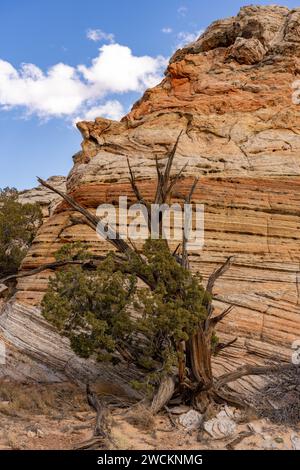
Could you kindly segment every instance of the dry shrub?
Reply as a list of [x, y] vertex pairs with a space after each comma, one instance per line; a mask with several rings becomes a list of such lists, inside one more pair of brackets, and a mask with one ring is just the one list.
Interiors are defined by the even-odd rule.
[[265, 386], [252, 397], [252, 401], [259, 415], [269, 419], [276, 424], [297, 425], [300, 421], [300, 376], [299, 369], [285, 371], [285, 372], [268, 377]]
[[54, 412], [62, 411], [64, 412], [85, 411], [89, 409], [86, 403], [85, 394], [79, 390], [76, 386], [69, 384], [26, 384], [4, 381], [0, 382], [0, 412], [4, 413], [11, 416], [20, 416], [20, 414], [28, 412], [31, 414], [51, 414]]
[[141, 404], [138, 405], [130, 409], [126, 415], [126, 421], [130, 424], [142, 430], [147, 430], [145, 431], [153, 430], [155, 426], [155, 419], [153, 415], [149, 409], [145, 406]]
[[13, 450], [18, 450], [20, 449], [20, 445], [18, 437], [16, 434], [10, 431], [6, 433], [6, 442], [8, 447]]

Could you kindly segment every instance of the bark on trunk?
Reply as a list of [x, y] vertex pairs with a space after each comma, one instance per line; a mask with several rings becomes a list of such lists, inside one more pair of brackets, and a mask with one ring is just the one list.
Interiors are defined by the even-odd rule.
[[212, 383], [212, 379], [211, 352], [211, 335], [207, 332], [200, 328], [199, 328], [198, 332], [191, 338], [189, 346], [190, 358], [191, 367], [194, 378], [199, 385], [203, 388], [207, 389]]
[[175, 380], [173, 377], [167, 376], [161, 382], [158, 390], [152, 401], [151, 410], [153, 414], [157, 414], [160, 410], [166, 406], [172, 397], [174, 393], [175, 389]]
[[191, 339], [189, 343], [189, 360], [193, 378], [197, 385], [192, 397], [193, 406], [202, 413], [205, 413], [210, 406], [214, 401], [212, 388], [213, 384], [212, 366], [211, 361], [212, 356], [211, 341], [211, 331], [200, 326], [198, 331]]

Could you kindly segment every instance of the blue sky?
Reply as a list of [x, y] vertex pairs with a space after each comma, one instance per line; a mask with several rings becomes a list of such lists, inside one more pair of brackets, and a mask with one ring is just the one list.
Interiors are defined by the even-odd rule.
[[[36, 186], [36, 175], [46, 177], [68, 173], [72, 166], [72, 155], [80, 149], [81, 136], [74, 126], [74, 122], [79, 119], [92, 119], [99, 115], [115, 118], [125, 114], [146, 88], [159, 82], [167, 60], [178, 46], [193, 39], [215, 19], [235, 15], [241, 6], [252, 2], [244, 1], [156, 0], [147, 1], [135, 0], [0, 0], [1, 29], [0, 34], [0, 187], [14, 186], [20, 189]], [[300, 6], [298, 1], [285, 1], [284, 5], [291, 7]], [[274, 4], [274, 1], [256, 1], [255, 4]]]

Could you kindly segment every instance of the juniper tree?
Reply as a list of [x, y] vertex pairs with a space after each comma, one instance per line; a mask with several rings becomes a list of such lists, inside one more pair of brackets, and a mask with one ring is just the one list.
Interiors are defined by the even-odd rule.
[[[82, 266], [71, 266], [65, 270], [58, 272], [50, 281], [49, 287], [42, 304], [44, 316], [64, 335], [68, 337], [75, 352], [82, 357], [96, 356], [99, 360], [108, 359], [116, 362], [129, 359], [145, 371], [145, 382], [150, 387], [157, 384], [166, 374], [173, 374], [177, 368], [180, 373], [180, 380], [182, 384], [186, 378], [182, 344], [186, 343], [197, 331], [199, 323], [207, 318], [207, 308], [210, 298], [197, 277], [179, 264], [171, 253], [165, 241], [148, 239], [139, 254], [132, 257], [120, 266], [119, 261], [115, 262], [114, 253], [110, 253], [105, 260], [101, 261], [95, 270], [87, 272]], [[81, 245], [63, 247], [57, 254], [57, 260], [80, 258], [84, 252]], [[136, 272], [142, 273], [144, 279], [148, 279], [153, 288], [138, 286]], [[85, 256], [86, 262], [91, 256], [86, 252]]]
[[42, 220], [42, 215], [39, 206], [35, 204], [22, 204], [18, 202], [18, 191], [13, 188], [0, 189], [0, 274], [5, 275], [9, 275], [15, 273], [18, 269], [22, 260], [25, 256], [34, 238]]
[[[35, 274], [45, 269], [53, 269], [55, 274], [50, 283], [42, 305], [44, 315], [61, 333], [69, 338], [73, 349], [80, 356], [133, 364], [142, 374], [146, 383], [151, 386], [159, 385], [151, 406], [156, 413], [176, 394], [184, 401], [203, 411], [212, 403], [223, 401], [241, 405], [241, 401], [226, 390], [226, 384], [246, 375], [263, 375], [280, 371], [293, 365], [268, 367], [244, 366], [231, 373], [215, 378], [212, 371], [212, 356], [233, 344], [234, 340], [226, 344], [220, 343], [216, 334], [217, 325], [232, 311], [231, 306], [220, 314], [215, 313], [213, 305], [213, 290], [216, 280], [230, 268], [233, 258], [228, 258], [209, 278], [205, 287], [199, 274], [190, 271], [186, 240], [184, 236], [180, 249], [171, 250], [167, 240], [163, 239], [160, 226], [158, 240], [147, 240], [140, 250], [119, 235], [109, 238], [112, 231], [109, 225], [104, 226], [102, 220], [83, 207], [73, 198], [39, 179], [40, 184], [60, 195], [79, 216], [72, 216], [72, 223], [85, 223], [95, 230], [100, 226], [108, 235], [108, 240], [116, 250], [104, 256], [92, 256], [79, 244], [64, 246], [57, 255], [57, 261], [18, 276]], [[137, 200], [147, 207], [148, 227], [152, 226], [150, 203], [164, 204], [174, 195], [177, 183], [182, 177], [184, 169], [172, 177], [171, 170], [180, 135], [168, 156], [166, 166], [162, 171], [156, 158], [157, 180], [156, 194], [153, 201], [145, 201], [140, 191], [133, 171], [128, 161], [131, 186]], [[191, 202], [198, 180], [194, 180], [188, 195], [175, 195], [187, 203]]]
[[[145, 380], [149, 386], [161, 383], [152, 408], [157, 411], [176, 393], [180, 393], [185, 400], [192, 401], [195, 407], [204, 409], [209, 401], [222, 399], [214, 384], [211, 361], [212, 355], [231, 344], [219, 344], [215, 330], [217, 325], [232, 309], [227, 310], [217, 317], [213, 315], [212, 292], [215, 280], [231, 266], [231, 258], [210, 277], [206, 288], [202, 285], [201, 275], [190, 272], [187, 248], [187, 240], [183, 237], [180, 251], [172, 252], [167, 240], [163, 239], [160, 225], [158, 240], [148, 240], [140, 250], [120, 236], [109, 238], [111, 228], [106, 225], [105, 230], [108, 234], [108, 239], [116, 249], [101, 260], [97, 259], [95, 271], [83, 272], [88, 264], [91, 269], [91, 257], [85, 260], [82, 267], [72, 266], [66, 271], [57, 273], [50, 285], [43, 302], [44, 316], [57, 327], [61, 333], [69, 337], [74, 350], [85, 357], [95, 355], [101, 359], [105, 357], [114, 361], [123, 360], [128, 361], [143, 369]], [[147, 207], [148, 226], [151, 227], [151, 203], [162, 204], [170, 200], [176, 189], [176, 185], [182, 177], [185, 167], [173, 177], [171, 171], [180, 135], [168, 156], [166, 165], [163, 171], [156, 158], [157, 180], [156, 194], [153, 201], [146, 201], [141, 194], [133, 171], [128, 160], [131, 187], [138, 201]], [[39, 179], [40, 183], [60, 194], [69, 205], [83, 216], [83, 220], [95, 230], [102, 221], [81, 206], [72, 197], [53, 188], [45, 181]], [[176, 195], [187, 203], [191, 202], [198, 180], [194, 180], [188, 195]], [[142, 287], [138, 285], [137, 279], [142, 282]], [[74, 257], [68, 261], [74, 263]], [[116, 327], [122, 323], [122, 328]]]

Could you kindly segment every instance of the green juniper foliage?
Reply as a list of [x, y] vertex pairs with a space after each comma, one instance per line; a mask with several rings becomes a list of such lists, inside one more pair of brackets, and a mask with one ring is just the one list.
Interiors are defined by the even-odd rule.
[[[205, 319], [207, 314], [205, 306], [208, 296], [199, 279], [177, 263], [164, 240], [149, 240], [145, 243], [140, 255], [131, 256], [130, 260], [121, 264], [117, 262], [114, 254], [110, 253], [95, 271], [85, 271], [81, 266], [73, 265], [55, 274], [51, 281], [42, 305], [44, 317], [62, 333], [69, 338], [73, 349], [80, 357], [96, 356], [99, 360], [108, 359], [115, 361], [122, 360], [124, 350], [136, 365], [146, 370], [151, 380], [156, 382], [158, 378], [155, 371], [159, 370], [160, 374], [168, 372], [178, 364], [179, 357], [178, 344], [189, 339], [196, 331], [199, 323]], [[57, 255], [57, 259], [83, 259], [84, 255], [89, 258], [81, 244], [64, 246]], [[138, 284], [136, 272], [142, 273], [155, 287], [151, 289]]]
[[[70, 339], [72, 348], [79, 356], [87, 358], [94, 354], [101, 360], [112, 358], [118, 344], [126, 340], [132, 329], [132, 324], [129, 312], [129, 307], [131, 295], [135, 288], [135, 278], [113, 270], [114, 264], [111, 254], [98, 268], [95, 272], [85, 272], [81, 266], [72, 266], [56, 273], [55, 277], [50, 280], [48, 291], [43, 299], [42, 306], [45, 318], [55, 326], [59, 332]], [[57, 260], [79, 259], [84, 260], [90, 257], [82, 244], [77, 243], [63, 246], [56, 256]]]
[[16, 189], [12, 188], [0, 189], [0, 275], [8, 275], [16, 273], [31, 244], [42, 221], [42, 216], [40, 208], [37, 204], [20, 204], [18, 201], [18, 193]]

